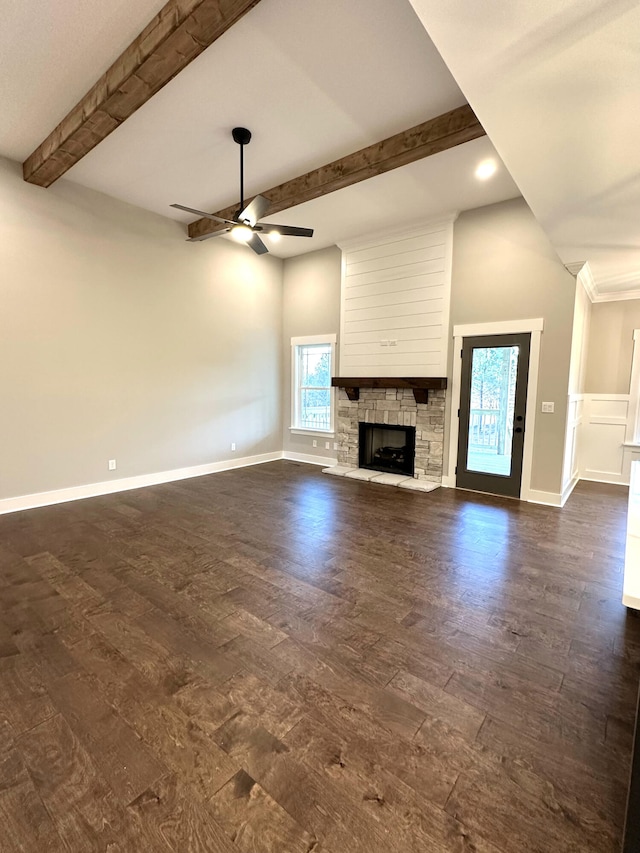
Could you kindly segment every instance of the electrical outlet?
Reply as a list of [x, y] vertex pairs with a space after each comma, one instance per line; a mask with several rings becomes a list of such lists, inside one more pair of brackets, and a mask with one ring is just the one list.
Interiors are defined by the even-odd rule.
[[397, 339], [393, 339], [395, 340], [391, 340], [388, 342], [389, 346], [397, 346]]
[[334, 442], [333, 445], [333, 450], [336, 451], [338, 450], [338, 442]]
[[554, 403], [552, 402], [542, 402], [541, 412], [545, 413], [554, 413]]
[[116, 470], [117, 465], [116, 464], [116, 460], [112, 459], [108, 461], [108, 470], [112, 471]]
[[233, 442], [231, 444], [231, 452], [236, 451], [236, 444], [237, 443]]
[[325, 443], [325, 449], [330, 449], [330, 443], [331, 442], [327, 441]]
[[312, 443], [312, 445], [314, 448], [318, 446], [317, 442], [318, 441], [314, 439]]

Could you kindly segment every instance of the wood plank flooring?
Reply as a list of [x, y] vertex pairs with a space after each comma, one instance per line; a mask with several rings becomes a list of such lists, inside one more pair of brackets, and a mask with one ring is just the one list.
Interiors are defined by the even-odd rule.
[[315, 467], [277, 462], [172, 484], [0, 517], [0, 849], [5, 852], [155, 851], [230, 853], [604, 853], [620, 849], [640, 659], [640, 622], [620, 605], [626, 512], [626, 488], [581, 483], [563, 511], [447, 489], [425, 494], [324, 476]]

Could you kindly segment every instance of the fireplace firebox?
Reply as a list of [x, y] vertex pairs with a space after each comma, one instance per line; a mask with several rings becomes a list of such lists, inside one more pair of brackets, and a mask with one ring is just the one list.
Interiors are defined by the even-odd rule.
[[416, 431], [415, 427], [359, 422], [359, 467], [383, 472], [413, 476], [415, 468], [415, 439]]

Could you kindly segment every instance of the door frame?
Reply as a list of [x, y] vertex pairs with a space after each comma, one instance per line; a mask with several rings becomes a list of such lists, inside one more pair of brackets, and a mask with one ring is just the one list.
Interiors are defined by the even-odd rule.
[[449, 453], [447, 474], [443, 478], [443, 486], [456, 487], [456, 471], [459, 429], [457, 413], [460, 406], [462, 361], [461, 354], [463, 339], [469, 337], [518, 333], [531, 333], [531, 338], [525, 425], [527, 425], [524, 438], [522, 474], [520, 500], [531, 500], [531, 480], [533, 456], [533, 444], [535, 429], [535, 417], [537, 409], [537, 393], [541, 340], [544, 324], [543, 318], [455, 325], [453, 331], [454, 342], [449, 437], [448, 448]]

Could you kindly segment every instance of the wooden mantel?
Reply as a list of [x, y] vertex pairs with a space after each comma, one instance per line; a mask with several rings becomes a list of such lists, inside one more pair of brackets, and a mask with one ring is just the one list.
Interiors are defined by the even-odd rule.
[[333, 377], [331, 386], [344, 388], [349, 399], [355, 401], [359, 399], [360, 388], [390, 389], [394, 388], [411, 389], [417, 403], [428, 403], [428, 390], [443, 390], [447, 388], [447, 377], [430, 378], [424, 377], [402, 378], [393, 377], [351, 378]]

